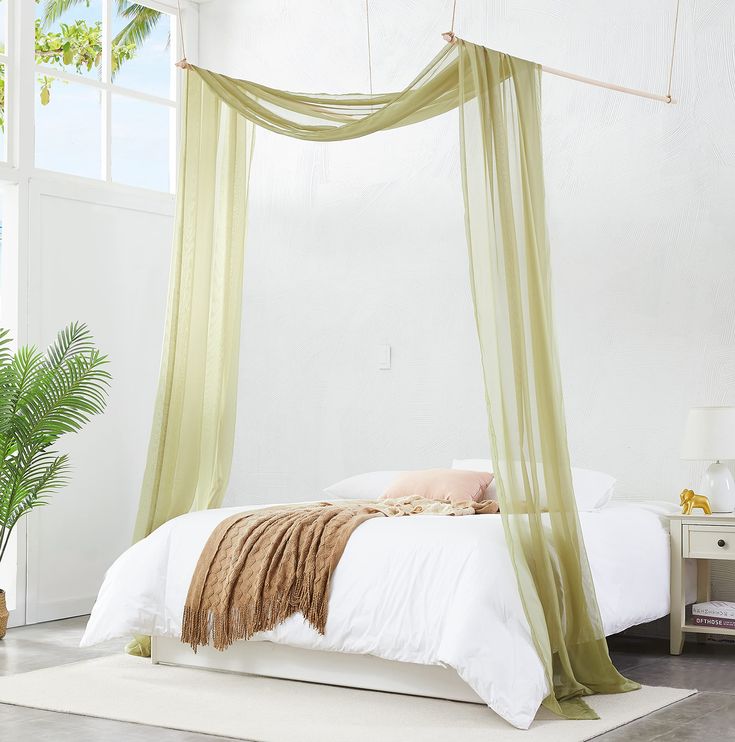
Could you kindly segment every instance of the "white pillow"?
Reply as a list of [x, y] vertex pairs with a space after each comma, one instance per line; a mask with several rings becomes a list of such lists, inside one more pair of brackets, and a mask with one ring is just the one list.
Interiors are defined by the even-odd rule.
[[[572, 467], [572, 473], [573, 487], [579, 511], [590, 511], [599, 510], [609, 503], [613, 496], [616, 479], [610, 475], [602, 472]], [[452, 464], [452, 468], [466, 470], [495, 472], [491, 460], [487, 459], [471, 459], [459, 460], [455, 459]]]
[[606, 506], [610, 501], [614, 494], [616, 479], [610, 475], [602, 472], [572, 467], [573, 485], [579, 511], [589, 511], [598, 510]]
[[375, 471], [356, 475], [337, 482], [324, 489], [324, 493], [328, 495], [330, 499], [379, 499], [403, 471]]

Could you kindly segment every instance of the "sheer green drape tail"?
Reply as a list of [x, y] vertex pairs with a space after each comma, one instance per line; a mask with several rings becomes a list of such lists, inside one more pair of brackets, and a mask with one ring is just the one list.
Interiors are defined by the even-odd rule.
[[137, 541], [171, 518], [192, 511], [221, 505], [230, 471], [236, 413], [243, 270], [249, 173], [253, 147], [254, 126], [226, 105], [193, 75], [187, 75], [167, 319], [159, 384], [146, 466], [134, 537]]
[[572, 484], [559, 371], [553, 328], [549, 252], [546, 226], [540, 120], [540, 69], [537, 65], [458, 40], [461, 156], [471, 283], [484, 377], [492, 455], [505, 532], [522, 599], [537, 650], [543, 662], [551, 692], [544, 705], [567, 718], [597, 718], [581, 697], [594, 693], [618, 693], [639, 687], [619, 674], [610, 660], [582, 536]]
[[[166, 325], [160, 375], [146, 466], [133, 540], [140, 540], [167, 521], [184, 513], [221, 506], [230, 472], [236, 418], [242, 288], [249, 176], [255, 126], [226, 105], [194, 75], [187, 75], [184, 99], [177, 200]], [[150, 637], [137, 636], [125, 647], [129, 654], [150, 657]]]

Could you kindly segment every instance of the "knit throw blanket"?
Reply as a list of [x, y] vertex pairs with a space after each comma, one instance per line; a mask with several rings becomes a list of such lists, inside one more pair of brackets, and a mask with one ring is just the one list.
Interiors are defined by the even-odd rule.
[[248, 639], [257, 632], [270, 630], [297, 611], [321, 634], [325, 632], [330, 579], [350, 536], [360, 524], [371, 518], [427, 514], [456, 516], [497, 513], [498, 507], [495, 501], [453, 503], [410, 497], [398, 500], [325, 502], [273, 507], [236, 514], [226, 519], [214, 529], [201, 554], [191, 582], [184, 610], [181, 640], [196, 649], [211, 642], [216, 649], [222, 650], [238, 640]]

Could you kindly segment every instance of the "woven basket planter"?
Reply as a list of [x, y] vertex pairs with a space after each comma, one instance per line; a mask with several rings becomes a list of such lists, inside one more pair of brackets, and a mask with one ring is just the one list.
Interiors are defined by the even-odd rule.
[[0, 589], [0, 640], [5, 636], [6, 632], [9, 614], [6, 603], [6, 596], [5, 591]]

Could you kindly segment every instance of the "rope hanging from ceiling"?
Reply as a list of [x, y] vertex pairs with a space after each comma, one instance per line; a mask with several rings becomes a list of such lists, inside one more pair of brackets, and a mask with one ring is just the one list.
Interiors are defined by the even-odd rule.
[[[656, 94], [636, 89], [596, 80], [542, 65], [541, 70], [547, 73], [595, 86], [671, 104], [676, 102], [672, 96], [672, 85], [680, 7], [680, 0], [676, 0], [676, 4], [671, 51], [668, 73], [667, 91], [665, 95]], [[455, 30], [456, 12], [458, 0], [453, 0], [450, 31], [442, 33], [442, 38], [448, 43], [453, 43], [456, 39]]]
[[[680, 0], [676, 0], [676, 6], [672, 38], [671, 53], [669, 62], [666, 94], [663, 95], [593, 79], [573, 73], [541, 65], [541, 69], [546, 73], [562, 77], [586, 84], [640, 97], [672, 104], [676, 102], [672, 94], [673, 75], [680, 13]], [[368, 64], [369, 87], [371, 98], [373, 95], [373, 80], [370, 23], [369, 0], [365, 0], [366, 33]], [[189, 65], [186, 57], [184, 41], [183, 24], [180, 0], [177, 0], [178, 16], [178, 24], [182, 58], [174, 65], [185, 70]], [[454, 43], [457, 38], [455, 34], [456, 13], [458, 0], [453, 0], [450, 30], [441, 35], [447, 43]]]

